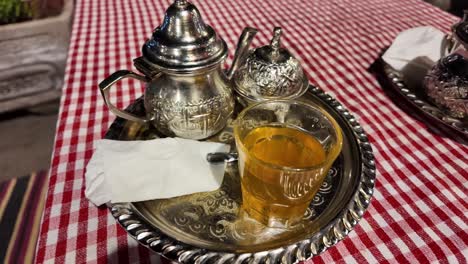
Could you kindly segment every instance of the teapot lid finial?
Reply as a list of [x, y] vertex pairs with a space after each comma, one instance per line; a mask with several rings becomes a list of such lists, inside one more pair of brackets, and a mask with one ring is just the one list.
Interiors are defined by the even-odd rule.
[[187, 1], [185, 0], [176, 0], [175, 3], [175, 4], [180, 5], [186, 5], [187, 3]]

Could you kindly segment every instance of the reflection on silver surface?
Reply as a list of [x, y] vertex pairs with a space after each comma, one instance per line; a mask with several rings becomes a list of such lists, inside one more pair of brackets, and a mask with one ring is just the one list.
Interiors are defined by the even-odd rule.
[[[207, 161], [211, 163], [232, 162], [234, 162], [238, 160], [238, 153], [234, 153], [218, 152], [214, 152], [212, 153], [208, 153], [206, 157]], [[231, 137], [233, 136], [231, 132]], [[221, 139], [222, 142], [225, 141]]]

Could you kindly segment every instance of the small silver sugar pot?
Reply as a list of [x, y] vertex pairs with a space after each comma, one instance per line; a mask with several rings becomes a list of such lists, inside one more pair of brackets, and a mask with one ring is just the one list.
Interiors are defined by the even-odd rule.
[[440, 59], [427, 74], [424, 79], [424, 88], [428, 99], [446, 114], [451, 117], [459, 119], [464, 123], [468, 125], [468, 10], [466, 10], [463, 19], [458, 23], [452, 26], [452, 36], [443, 43], [442, 48], [442, 54], [448, 55]]
[[[203, 139], [214, 135], [224, 127], [234, 108], [234, 100], [230, 78], [236, 71], [239, 61], [238, 57], [244, 57], [254, 36], [257, 31], [252, 28], [245, 28], [240, 38], [233, 64], [228, 74], [222, 69], [222, 64], [226, 57], [228, 50], [225, 41], [217, 35], [213, 28], [204, 23], [199, 12], [195, 6], [186, 0], [175, 0], [166, 11], [163, 23], [155, 29], [151, 37], [142, 47], [142, 56], [134, 60], [134, 65], [143, 75], [125, 70], [118, 71], [106, 78], [99, 85], [104, 100], [111, 112], [120, 117], [137, 122], [151, 122], [159, 131], [167, 136], [175, 136], [192, 139]], [[147, 82], [144, 95], [145, 117], [136, 116], [115, 107], [109, 99], [111, 85], [124, 78], [132, 78]]]
[[240, 96], [240, 102], [249, 104], [274, 99], [294, 99], [299, 97], [306, 92], [308, 85], [308, 80], [304, 73], [299, 61], [292, 56], [289, 51], [281, 47], [280, 40], [282, 31], [280, 27], [275, 27], [273, 37], [270, 44], [250, 51], [239, 67], [239, 69], [234, 75], [234, 89]]

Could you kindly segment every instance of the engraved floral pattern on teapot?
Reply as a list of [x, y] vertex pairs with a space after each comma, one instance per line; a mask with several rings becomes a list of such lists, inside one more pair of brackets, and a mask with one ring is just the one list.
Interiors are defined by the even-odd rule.
[[233, 108], [233, 102], [230, 94], [225, 93], [221, 93], [217, 95], [209, 98], [196, 101], [190, 101], [186, 102], [178, 101], [173, 101], [157, 96], [153, 97], [150, 102], [154, 116], [154, 122], [160, 125], [156, 128], [164, 134], [169, 135], [176, 133], [177, 136], [188, 138], [205, 138], [210, 136], [215, 132], [223, 128], [225, 124], [224, 120], [226, 116], [230, 116]]

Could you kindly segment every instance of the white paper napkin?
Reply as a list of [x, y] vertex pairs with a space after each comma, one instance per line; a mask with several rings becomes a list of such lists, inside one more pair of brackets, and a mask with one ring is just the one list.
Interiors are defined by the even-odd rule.
[[433, 65], [442, 57], [441, 50], [442, 44], [445, 37], [445, 34], [437, 29], [429, 26], [425, 26], [423, 27], [418, 27], [407, 30], [400, 33], [389, 48], [382, 57], [384, 61], [397, 70], [400, 71], [410, 63], [419, 58], [424, 58], [424, 60], [419, 60], [426, 62], [424, 63]]
[[202, 142], [179, 138], [164, 138], [145, 141], [127, 141], [101, 140], [97, 142], [95, 151], [86, 168], [85, 178], [86, 182], [85, 195], [92, 202], [98, 206], [108, 202], [132, 202], [148, 200], [169, 198], [188, 194], [215, 190], [220, 187], [224, 174], [225, 164], [211, 164], [206, 161], [206, 155], [211, 152], [229, 152], [229, 145], [211, 142]]

